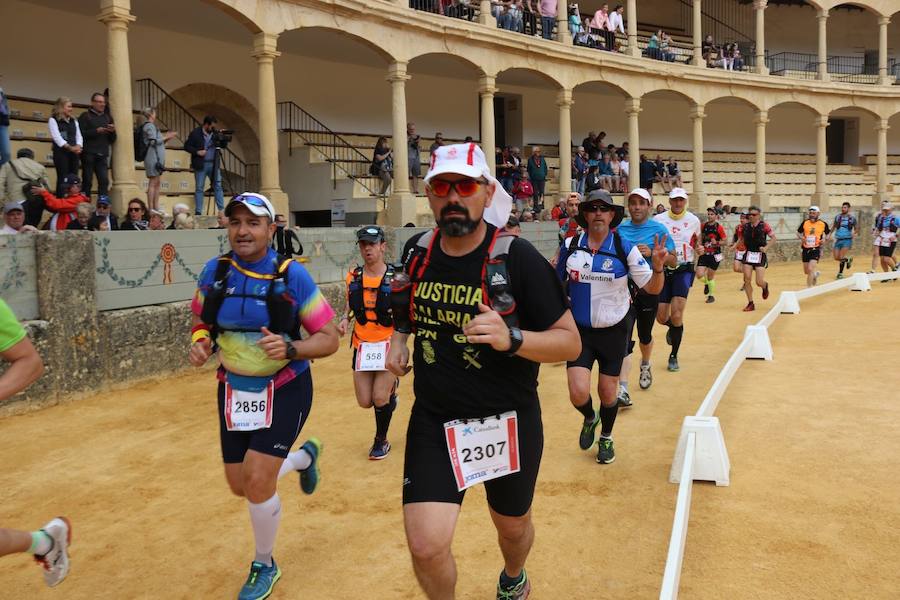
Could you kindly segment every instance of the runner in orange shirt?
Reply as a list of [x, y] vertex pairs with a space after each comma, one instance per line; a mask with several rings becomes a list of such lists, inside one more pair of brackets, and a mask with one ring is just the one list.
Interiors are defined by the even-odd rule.
[[342, 336], [348, 332], [351, 318], [355, 319], [351, 337], [353, 352], [354, 387], [358, 403], [363, 408], [374, 408], [376, 431], [374, 441], [369, 453], [369, 460], [380, 460], [386, 458], [391, 448], [387, 435], [392, 415], [397, 403], [395, 391], [396, 377], [385, 369], [385, 361], [393, 328], [390, 282], [394, 271], [384, 260], [386, 246], [383, 229], [376, 226], [368, 226], [357, 231], [358, 244], [363, 263], [348, 272], [346, 279], [348, 289], [345, 313], [339, 324], [339, 331]]
[[807, 278], [807, 287], [816, 286], [820, 273], [817, 268], [821, 255], [821, 247], [828, 238], [831, 232], [827, 223], [819, 219], [820, 211], [818, 206], [810, 206], [807, 218], [797, 229], [797, 236], [801, 241], [804, 272]]

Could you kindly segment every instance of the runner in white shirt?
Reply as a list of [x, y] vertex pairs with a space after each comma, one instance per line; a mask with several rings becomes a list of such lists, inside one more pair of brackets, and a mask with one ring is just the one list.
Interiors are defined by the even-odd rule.
[[657, 321], [670, 327], [665, 339], [672, 347], [668, 362], [668, 371], [679, 371], [677, 356], [683, 336], [683, 316], [688, 294], [694, 279], [694, 260], [696, 248], [700, 240], [701, 230], [700, 219], [686, 210], [688, 195], [683, 188], [674, 188], [669, 194], [670, 210], [653, 217], [665, 226], [674, 242], [677, 266], [666, 270], [665, 284], [660, 295], [660, 301], [657, 313]]

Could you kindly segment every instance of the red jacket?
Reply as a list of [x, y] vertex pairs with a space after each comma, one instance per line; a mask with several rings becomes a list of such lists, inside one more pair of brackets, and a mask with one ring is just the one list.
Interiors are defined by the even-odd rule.
[[519, 180], [514, 185], [513, 190], [513, 194], [516, 199], [525, 200], [533, 197], [533, 186], [529, 180]]
[[41, 193], [47, 210], [54, 214], [48, 222], [44, 225], [44, 229], [55, 231], [65, 231], [68, 225], [72, 220], [77, 205], [83, 202], [90, 203], [90, 199], [85, 195], [80, 193], [74, 196], [70, 196], [60, 199], [44, 188]]

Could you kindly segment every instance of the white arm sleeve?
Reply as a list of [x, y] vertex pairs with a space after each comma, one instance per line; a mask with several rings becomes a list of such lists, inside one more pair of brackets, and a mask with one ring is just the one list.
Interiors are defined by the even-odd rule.
[[629, 277], [634, 281], [637, 286], [641, 288], [645, 287], [652, 277], [652, 268], [650, 264], [641, 254], [637, 246], [633, 246], [627, 257], [628, 263]]

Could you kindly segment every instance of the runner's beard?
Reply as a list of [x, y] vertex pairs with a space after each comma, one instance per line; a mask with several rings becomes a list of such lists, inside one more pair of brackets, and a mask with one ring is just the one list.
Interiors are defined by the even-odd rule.
[[[471, 233], [477, 228], [479, 222], [471, 219], [468, 211], [465, 207], [457, 205], [447, 205], [441, 210], [440, 217], [437, 221], [437, 225], [442, 233], [451, 237], [462, 237]], [[447, 216], [452, 214], [458, 214], [463, 216], [463, 219], [448, 219]]]

